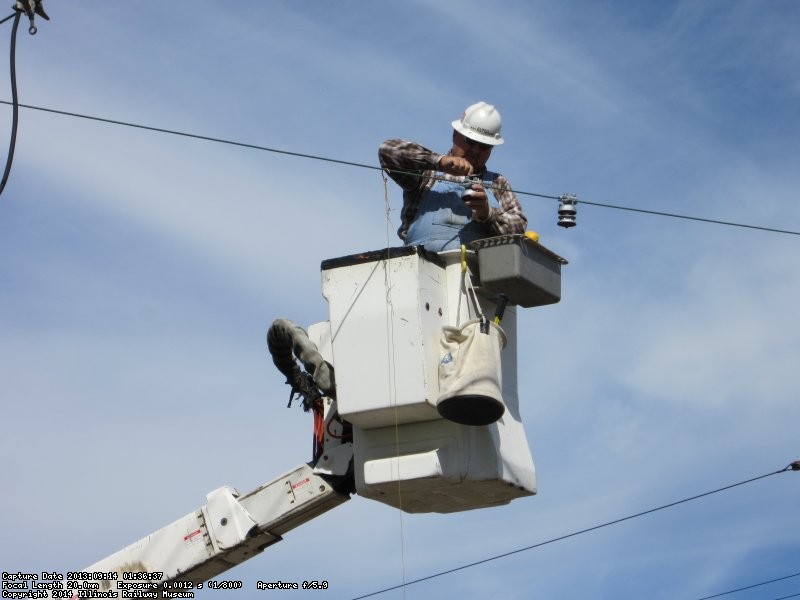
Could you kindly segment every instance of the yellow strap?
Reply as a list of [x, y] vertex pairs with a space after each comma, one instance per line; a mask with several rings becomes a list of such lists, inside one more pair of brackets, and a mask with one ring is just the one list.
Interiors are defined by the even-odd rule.
[[461, 248], [461, 265], [462, 273], [466, 273], [467, 269], [467, 263], [466, 256], [467, 258], [466, 249], [466, 245], [462, 243]]

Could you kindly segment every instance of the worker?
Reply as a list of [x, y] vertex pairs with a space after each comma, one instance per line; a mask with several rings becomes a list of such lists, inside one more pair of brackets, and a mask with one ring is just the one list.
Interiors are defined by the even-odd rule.
[[[509, 182], [503, 175], [486, 170], [486, 164], [494, 147], [504, 142], [501, 133], [501, 116], [494, 106], [482, 101], [467, 107], [460, 119], [453, 121], [452, 147], [447, 154], [441, 155], [416, 143], [399, 139], [386, 140], [379, 149], [380, 164], [394, 181], [403, 189], [403, 205], [398, 235], [406, 245], [421, 245], [433, 252], [455, 249], [474, 240], [499, 235], [525, 233], [527, 220]], [[490, 189], [498, 205], [491, 205], [486, 189]]]

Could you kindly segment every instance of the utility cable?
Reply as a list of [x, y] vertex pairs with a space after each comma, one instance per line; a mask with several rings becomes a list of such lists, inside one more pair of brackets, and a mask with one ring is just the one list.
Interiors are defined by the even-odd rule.
[[4, 22], [13, 16], [14, 20], [12, 29], [10, 47], [10, 76], [12, 96], [12, 125], [7, 159], [3, 175], [0, 181], [0, 195], [3, 192], [9, 177], [14, 155], [18, 123], [19, 105], [17, 91], [15, 58], [16, 50], [16, 39], [21, 13], [16, 11], [15, 14], [8, 17], [1, 22]]
[[[219, 138], [133, 123], [99, 117], [77, 113], [42, 107], [24, 104], [19, 104], [20, 107], [55, 114], [78, 118], [150, 131], [229, 145], [297, 157], [323, 161], [350, 166], [371, 169], [380, 171], [382, 169], [376, 166], [303, 153], [290, 151]], [[0, 100], [0, 104], [12, 104], [5, 100]]]
[[696, 221], [720, 225], [730, 226], [792, 235], [800, 235], [800, 231], [785, 230], [760, 226], [710, 219], [657, 211], [593, 202], [578, 199], [577, 203], [582, 204], [614, 209], [666, 217]]
[[410, 581], [353, 598], [352, 600], [360, 600], [400, 588], [418, 583], [463, 570], [516, 554], [597, 530], [627, 521], [682, 504], [741, 486], [778, 474], [790, 471], [800, 471], [800, 459], [782, 469], [719, 488], [690, 497], [617, 519], [540, 542], [521, 548], [433, 574]]
[[[44, 107], [14, 103], [13, 105], [33, 110], [116, 125], [134, 128], [234, 146], [291, 156], [380, 171], [383, 169], [379, 166], [317, 155], [291, 151], [208, 136], [133, 123]], [[800, 236], [800, 231], [788, 230], [685, 215], [589, 201], [578, 199], [577, 203], [586, 205], [619, 210], [726, 226], [759, 230], [767, 232]], [[560, 196], [525, 191], [514, 190], [515, 194], [555, 200], [562, 200]], [[10, 101], [0, 100], [0, 104], [11, 105]]]
[[709, 600], [713, 598], [716, 598], [734, 593], [762, 586], [800, 576], [800, 572], [763, 582], [727, 591], [697, 599], [698, 600]]

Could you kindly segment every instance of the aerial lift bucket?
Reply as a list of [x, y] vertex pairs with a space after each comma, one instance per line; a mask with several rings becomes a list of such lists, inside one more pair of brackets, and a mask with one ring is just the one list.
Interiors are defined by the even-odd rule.
[[[414, 513], [448, 513], [506, 504], [513, 499], [536, 494], [535, 468], [520, 413], [517, 385], [517, 308], [552, 304], [560, 300], [560, 266], [566, 262], [523, 235], [487, 239], [473, 251], [430, 254], [420, 247], [408, 246], [370, 251], [323, 261], [321, 268], [323, 293], [329, 304], [329, 321], [309, 326], [308, 333], [324, 358], [336, 368], [336, 398], [339, 416], [353, 426], [353, 470], [356, 494]], [[502, 327], [487, 321], [486, 315], [503, 316]]]

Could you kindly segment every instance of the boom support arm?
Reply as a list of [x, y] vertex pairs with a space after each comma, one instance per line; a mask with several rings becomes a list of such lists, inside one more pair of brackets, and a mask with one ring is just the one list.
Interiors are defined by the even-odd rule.
[[282, 535], [348, 500], [349, 496], [337, 492], [308, 465], [302, 465], [241, 497], [230, 487], [219, 488], [207, 494], [207, 504], [110, 556], [86, 568], [85, 571], [106, 573], [110, 576], [100, 582], [100, 590], [124, 590], [124, 573], [148, 572], [154, 578], [145, 580], [154, 583], [177, 580], [198, 583], [209, 579], [251, 558], [282, 539]]

